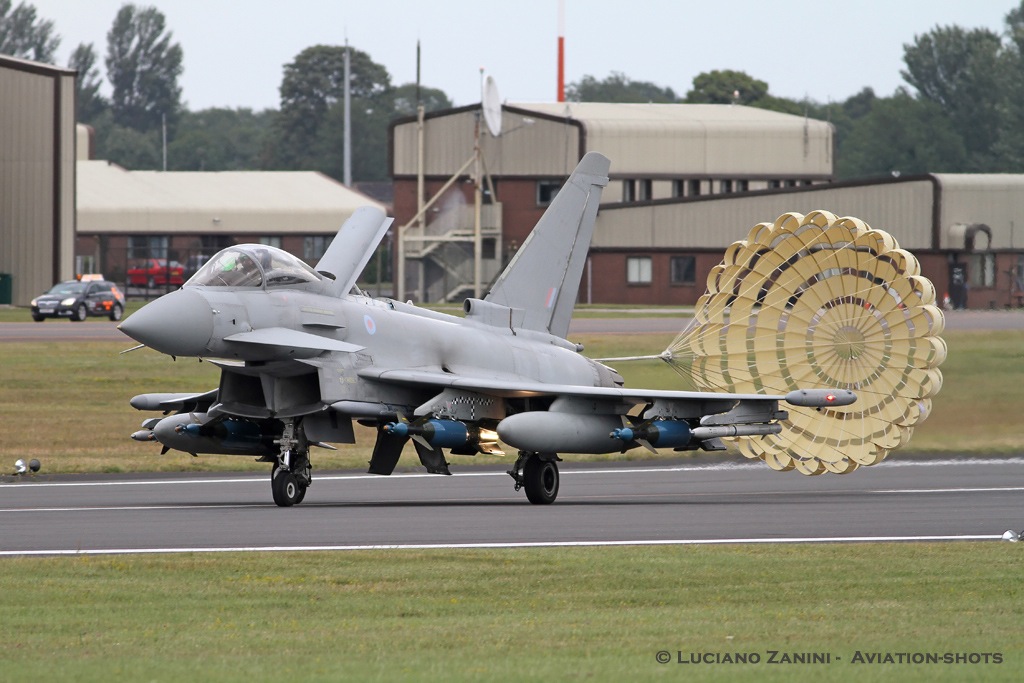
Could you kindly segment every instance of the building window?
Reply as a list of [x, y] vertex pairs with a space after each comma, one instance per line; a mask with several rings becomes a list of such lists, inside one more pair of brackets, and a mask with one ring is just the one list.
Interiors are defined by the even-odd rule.
[[264, 236], [260, 238], [259, 243], [263, 245], [277, 248], [281, 248], [281, 236]]
[[694, 256], [674, 256], [670, 258], [670, 283], [673, 285], [691, 285], [695, 284], [696, 276], [696, 265]]
[[720, 181], [720, 193], [733, 193], [733, 181], [729, 179], [725, 179]]
[[774, 179], [769, 181], [769, 185], [768, 185], [770, 189], [778, 189], [782, 187], [782, 180]]
[[494, 181], [490, 183], [485, 183], [481, 191], [482, 197], [482, 204], [489, 205], [497, 202], [497, 192], [498, 182]]
[[992, 253], [983, 253], [981, 254], [970, 254], [968, 258], [969, 268], [969, 279], [971, 287], [987, 288], [991, 288], [995, 287], [995, 255]]
[[685, 191], [686, 181], [678, 179], [673, 180], [672, 187], [672, 196], [676, 198], [683, 197], [685, 196]]
[[692, 197], [701, 195], [701, 181], [698, 179], [692, 179], [688, 181], [689, 190], [687, 195]]
[[637, 188], [636, 201], [645, 201], [653, 199], [653, 181], [650, 179], [641, 179], [636, 181]]
[[332, 237], [319, 235], [305, 237], [304, 242], [304, 260], [308, 263], [313, 263], [322, 257], [331, 241]]
[[130, 259], [136, 259], [157, 258], [166, 259], [168, 251], [169, 241], [169, 236], [136, 236], [129, 236], [127, 257]]
[[563, 183], [558, 181], [542, 180], [537, 182], [537, 191], [536, 200], [538, 206], [548, 206], [558, 193]]
[[627, 284], [650, 284], [652, 280], [652, 262], [650, 257], [627, 257]]
[[745, 192], [749, 191], [749, 181], [746, 179], [741, 179], [736, 181], [736, 192]]
[[623, 192], [622, 197], [622, 201], [627, 203], [636, 201], [636, 188], [634, 180], [623, 179], [622, 184]]

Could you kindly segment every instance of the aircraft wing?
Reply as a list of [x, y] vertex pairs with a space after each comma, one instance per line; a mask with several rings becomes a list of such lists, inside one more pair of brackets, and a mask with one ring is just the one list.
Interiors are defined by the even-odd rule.
[[604, 402], [639, 404], [660, 401], [694, 403], [721, 403], [726, 411], [738, 402], [770, 402], [785, 401], [793, 405], [817, 407], [826, 406], [848, 405], [856, 399], [855, 393], [845, 390], [796, 390], [784, 395], [719, 393], [644, 389], [621, 387], [594, 387], [536, 382], [513, 377], [475, 377], [427, 370], [407, 369], [380, 369], [371, 367], [358, 371], [362, 378], [385, 382], [470, 391], [508, 398], [545, 396], [568, 397]]

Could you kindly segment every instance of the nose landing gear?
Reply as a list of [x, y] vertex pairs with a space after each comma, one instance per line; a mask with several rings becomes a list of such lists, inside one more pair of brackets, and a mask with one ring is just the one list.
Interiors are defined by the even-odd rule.
[[281, 507], [289, 507], [301, 503], [311, 482], [311, 465], [309, 459], [309, 445], [304, 432], [294, 419], [286, 419], [281, 439], [275, 442], [281, 445], [281, 452], [274, 465], [271, 476], [271, 486], [274, 503]]

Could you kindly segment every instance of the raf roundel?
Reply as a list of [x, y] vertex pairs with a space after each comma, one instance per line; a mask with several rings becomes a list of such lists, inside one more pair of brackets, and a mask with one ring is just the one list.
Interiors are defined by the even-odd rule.
[[377, 328], [376, 323], [370, 315], [366, 314], [363, 318], [366, 331], [371, 335], [375, 335]]

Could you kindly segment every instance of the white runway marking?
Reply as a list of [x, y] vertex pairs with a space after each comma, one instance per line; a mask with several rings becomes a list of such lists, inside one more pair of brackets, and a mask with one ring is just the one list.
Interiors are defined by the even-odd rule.
[[870, 493], [885, 494], [900, 494], [955, 493], [995, 492], [1024, 491], [1024, 487], [992, 487], [990, 488], [948, 488], [926, 489], [906, 489], [876, 490], [870, 491]]
[[326, 552], [398, 550], [456, 550], [589, 547], [644, 546], [682, 546], [748, 544], [785, 544], [891, 542], [966, 541], [990, 541], [1002, 539], [997, 535], [962, 535], [958, 536], [902, 536], [856, 537], [721, 539], [636, 540], [632, 541], [564, 541], [542, 542], [422, 544], [340, 545], [244, 547], [196, 548], [90, 549], [68, 549], [13, 551], [0, 551], [0, 556], [50, 556], [126, 554], [130, 555], [200, 553], [300, 552], [319, 551]]
[[[14, 488], [29, 487], [85, 487], [191, 485], [200, 484], [251, 484], [266, 485], [266, 476], [254, 475], [249, 477], [178, 479], [153, 479], [81, 482], [56, 482], [28, 480], [13, 484]], [[564, 477], [583, 475], [605, 475], [684, 472], [695, 473], [746, 470], [756, 470], [771, 471], [761, 462], [743, 463], [730, 462], [718, 464], [655, 467], [580, 469], [562, 468], [559, 473]], [[1024, 465], [1024, 457], [1003, 458], [887, 461], [871, 468], [876, 470], [893, 467], [972, 466]], [[438, 478], [439, 475], [423, 473], [400, 473], [387, 476], [364, 474], [326, 475], [314, 477], [316, 481], [383, 481], [401, 479]], [[459, 471], [455, 477], [508, 477], [506, 471]]]
[[33, 512], [42, 513], [65, 512], [93, 512], [126, 511], [143, 511], [164, 510], [215, 509], [219, 510], [248, 508], [267, 507], [267, 504], [223, 504], [208, 505], [164, 505], [142, 506], [111, 506], [103, 507], [95, 506], [38, 508], [12, 508], [0, 509], [0, 513], [26, 513]]

